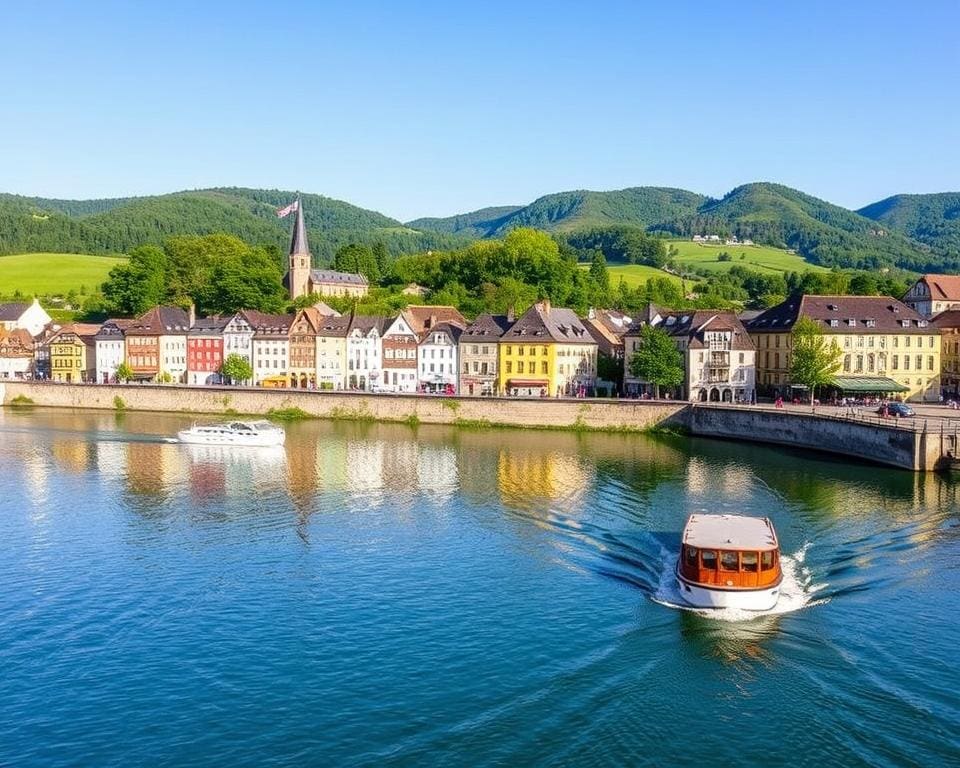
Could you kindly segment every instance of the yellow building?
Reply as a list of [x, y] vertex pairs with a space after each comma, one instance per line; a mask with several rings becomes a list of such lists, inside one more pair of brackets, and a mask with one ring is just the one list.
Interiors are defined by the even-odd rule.
[[938, 328], [941, 334], [941, 391], [945, 398], [960, 399], [960, 310], [949, 310], [936, 315], [931, 322]]
[[534, 305], [511, 326], [498, 341], [497, 390], [500, 394], [534, 396], [572, 396], [585, 389], [592, 389], [595, 383], [597, 364], [597, 343], [574, 311], [564, 308], [552, 308], [548, 299]]
[[762, 392], [791, 395], [791, 330], [800, 316], [816, 321], [827, 339], [836, 343], [842, 352], [841, 367], [836, 376], [837, 388], [842, 391], [877, 394], [898, 392], [906, 399], [914, 401], [938, 401], [940, 394], [941, 351], [940, 329], [898, 300], [887, 297], [841, 296], [792, 296], [781, 304], [767, 310], [748, 323], [747, 328], [756, 347], [757, 384]]
[[51, 379], [58, 382], [76, 383], [96, 380], [95, 337], [100, 329], [100, 325], [75, 323], [64, 327], [49, 340]]
[[326, 315], [320, 318], [315, 340], [315, 368], [317, 387], [321, 389], [343, 389], [346, 385], [347, 357], [347, 337], [350, 325], [351, 316], [341, 316]]

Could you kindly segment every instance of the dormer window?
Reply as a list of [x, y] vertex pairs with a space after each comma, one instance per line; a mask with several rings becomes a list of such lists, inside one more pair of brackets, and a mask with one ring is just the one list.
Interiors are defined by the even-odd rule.
[[835, 304], [829, 304], [827, 308], [831, 311], [838, 311], [839, 307]]
[[830, 326], [833, 327], [838, 327], [839, 325], [839, 320], [835, 318], [831, 318], [829, 321]]
[[927, 326], [927, 321], [922, 319], [917, 321], [917, 325], [922, 328]]
[[910, 324], [910, 320], [908, 319], [905, 319], [901, 320], [902, 327], [907, 328], [908, 328]]
[[865, 320], [865, 325], [868, 327], [875, 327], [876, 323], [875, 319], [869, 318]]
[[857, 322], [856, 319], [851, 318], [847, 320], [847, 323], [849, 327], [855, 327]]

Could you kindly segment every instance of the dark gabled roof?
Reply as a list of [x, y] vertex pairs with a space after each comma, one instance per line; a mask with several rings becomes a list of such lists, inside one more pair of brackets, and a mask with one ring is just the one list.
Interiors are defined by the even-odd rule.
[[390, 318], [379, 316], [351, 315], [349, 324], [348, 335], [355, 330], [359, 330], [364, 335], [368, 334], [375, 329], [381, 337], [390, 323]]
[[351, 320], [351, 316], [337, 315], [321, 315], [319, 319], [319, 324], [317, 330], [317, 336], [324, 337], [345, 338], [349, 332]]
[[303, 212], [303, 205], [302, 200], [298, 197], [289, 255], [308, 255], [310, 254]]
[[454, 344], [457, 344], [464, 330], [459, 324], [448, 322], [441, 322], [427, 329], [424, 333], [419, 343], [423, 344], [432, 333], [446, 333], [451, 339]]
[[555, 308], [550, 306], [548, 302], [540, 302], [530, 307], [510, 328], [502, 337], [502, 341], [531, 342], [546, 342], [596, 344], [595, 340], [574, 311], [566, 308]]
[[507, 331], [512, 323], [506, 315], [492, 315], [488, 313], [482, 313], [464, 329], [461, 335], [461, 341], [484, 339], [497, 340]]
[[178, 307], [166, 306], [155, 306], [132, 321], [126, 332], [144, 335], [163, 335], [186, 334], [190, 326], [189, 316], [186, 311]]
[[707, 348], [706, 333], [713, 331], [727, 331], [732, 333], [731, 349], [742, 351], [754, 350], [755, 346], [750, 338], [746, 329], [734, 312], [723, 310], [689, 310], [665, 313], [661, 322], [656, 325], [673, 337], [688, 337], [688, 348], [696, 349]]
[[118, 318], [112, 318], [105, 321], [101, 326], [100, 330], [97, 334], [97, 340], [103, 340], [105, 339], [112, 340], [118, 336], [122, 337], [127, 328], [134, 322], [132, 319]]
[[278, 315], [265, 313], [254, 310], [243, 310], [243, 315], [254, 330], [254, 337], [265, 338], [286, 338], [293, 320], [293, 315]]
[[312, 282], [316, 283], [339, 284], [347, 284], [364, 286], [368, 285], [368, 280], [364, 275], [357, 273], [350, 273], [331, 270], [316, 270], [311, 270], [310, 275]]
[[16, 303], [8, 303], [0, 304], [0, 321], [6, 322], [18, 320], [31, 305], [28, 303], [14, 302]]
[[233, 318], [232, 314], [231, 316], [216, 316], [204, 318], [196, 318], [193, 325], [189, 331], [190, 335], [198, 335], [209, 336], [222, 334], [227, 325]]
[[899, 333], [924, 328], [930, 331], [929, 322], [915, 311], [898, 300], [888, 296], [858, 296], [794, 295], [780, 304], [765, 311], [746, 325], [750, 333], [779, 332], [790, 332], [801, 315], [816, 321], [824, 333]]
[[632, 324], [625, 334], [636, 334], [644, 326], [656, 323], [658, 317], [662, 317], [667, 311], [649, 301], [641, 311], [632, 314]]

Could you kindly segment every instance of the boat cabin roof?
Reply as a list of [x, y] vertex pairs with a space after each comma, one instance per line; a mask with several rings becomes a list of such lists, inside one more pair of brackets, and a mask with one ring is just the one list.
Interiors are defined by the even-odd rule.
[[753, 550], [773, 549], [778, 547], [777, 536], [769, 519], [734, 515], [719, 515], [691, 514], [688, 519], [683, 534], [683, 543], [698, 548]]

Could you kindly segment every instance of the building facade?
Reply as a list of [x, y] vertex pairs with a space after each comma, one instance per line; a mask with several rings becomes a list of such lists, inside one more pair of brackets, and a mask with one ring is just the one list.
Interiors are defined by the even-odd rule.
[[352, 390], [375, 391], [380, 389], [382, 375], [382, 335], [386, 325], [386, 318], [375, 316], [356, 316], [351, 317], [346, 342], [347, 365], [346, 378], [346, 388]]
[[0, 327], [0, 380], [19, 379], [25, 379], [33, 377], [34, 355], [34, 339], [26, 329], [19, 329], [10, 330]]
[[535, 304], [516, 321], [503, 335], [498, 346], [498, 393], [520, 396], [579, 396], [592, 391], [595, 382], [597, 361], [597, 343], [573, 310], [552, 307], [548, 299]]
[[49, 341], [50, 353], [51, 379], [58, 382], [73, 383], [91, 382], [96, 380], [95, 336], [99, 330], [99, 325], [74, 323], [64, 327]]
[[941, 394], [946, 398], [956, 400], [960, 399], [960, 308], [942, 312], [933, 318], [932, 324], [940, 330], [941, 367]]
[[32, 338], [40, 335], [41, 331], [52, 322], [51, 318], [40, 305], [38, 299], [34, 298], [32, 302], [21, 302], [0, 304], [0, 328], [9, 331], [21, 329], [27, 331]]
[[294, 317], [289, 315], [273, 315], [256, 312], [246, 312], [245, 315], [253, 325], [254, 333], [252, 338], [253, 380], [254, 385], [262, 385], [266, 381], [275, 385], [284, 386], [288, 385], [289, 353], [289, 331]]
[[[247, 311], [241, 311], [228, 318], [223, 330], [223, 355], [225, 359], [231, 355], [237, 355], [243, 358], [250, 366], [253, 371], [253, 343], [254, 329]], [[244, 385], [252, 384], [252, 380], [233, 383]]]
[[460, 372], [458, 390], [462, 395], [495, 395], [497, 386], [498, 356], [498, 346], [500, 338], [510, 327], [514, 318], [507, 315], [493, 315], [485, 313], [480, 315], [462, 331], [459, 339], [458, 358]]
[[318, 389], [340, 390], [345, 387], [347, 363], [347, 336], [350, 326], [350, 317], [333, 314], [322, 315], [315, 341], [316, 377]]
[[791, 297], [750, 321], [747, 329], [756, 347], [758, 388], [768, 393], [788, 396], [793, 393], [790, 371], [791, 367], [792, 329], [801, 315], [815, 321], [827, 339], [835, 343], [841, 352], [841, 367], [836, 375], [841, 386], [844, 378], [857, 377], [859, 390], [880, 393], [902, 390], [904, 398], [913, 401], [938, 401], [940, 395], [941, 347], [940, 330], [917, 312], [893, 297], [835, 296], [804, 295]]
[[418, 338], [403, 313], [402, 313], [389, 321], [382, 338], [383, 354], [383, 379], [380, 387], [385, 391], [403, 393], [415, 393], [418, 388], [417, 356], [418, 352]]
[[165, 306], [156, 306], [141, 315], [131, 322], [125, 332], [125, 357], [134, 374], [134, 379], [168, 381], [181, 384], [184, 380], [187, 366], [186, 338], [192, 321], [187, 312], [177, 307]]
[[294, 318], [289, 331], [289, 368], [290, 388], [314, 389], [317, 387], [317, 380], [316, 339], [321, 317], [315, 308], [311, 307], [299, 310]]
[[187, 383], [194, 386], [223, 384], [224, 378], [221, 373], [221, 368], [225, 359], [223, 329], [232, 318], [211, 317], [195, 319], [186, 337], [187, 349], [187, 370], [186, 375]]
[[96, 382], [102, 383], [115, 383], [118, 366], [125, 361], [125, 329], [130, 326], [131, 321], [126, 319], [109, 319], [103, 323], [95, 338]]
[[452, 322], [442, 322], [431, 326], [424, 334], [418, 345], [417, 352], [418, 389], [423, 392], [457, 394], [458, 374], [457, 356], [459, 340], [462, 332], [462, 327]]

